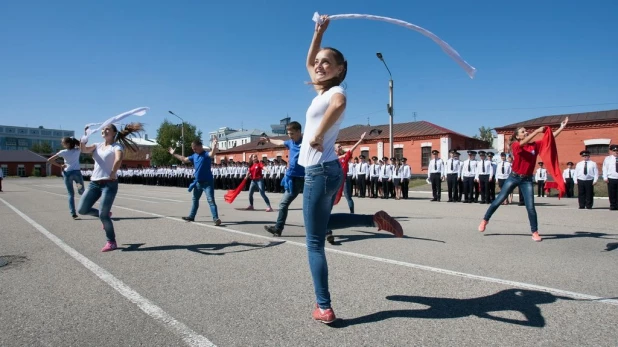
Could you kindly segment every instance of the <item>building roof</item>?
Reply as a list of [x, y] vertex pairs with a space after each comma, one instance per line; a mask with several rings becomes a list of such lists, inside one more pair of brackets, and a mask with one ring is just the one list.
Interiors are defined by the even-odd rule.
[[28, 150], [0, 150], [0, 163], [14, 162], [21, 163], [43, 163], [47, 161], [47, 158]]
[[130, 139], [134, 142], [139, 146], [156, 146], [157, 144], [158, 143], [154, 140], [146, 138], [148, 137], [143, 138], [139, 137], [131, 137]]
[[618, 110], [608, 110], [602, 111], [556, 115], [545, 116], [532, 119], [495, 128], [496, 131], [512, 130], [519, 127], [538, 127], [548, 125], [559, 125], [568, 115], [569, 119], [569, 124], [593, 123], [618, 121]]
[[[220, 150], [216, 153], [240, 152], [256, 151], [260, 151], [277, 148], [284, 148], [284, 145], [275, 145], [271, 143], [265, 142], [267, 143], [262, 143], [259, 141], [253, 141], [248, 143], [225, 150]], [[290, 138], [287, 135], [283, 136], [272, 136], [269, 138], [274, 139], [286, 140]]]
[[[418, 121], [416, 122], [398, 123], [393, 125], [393, 137], [396, 138], [410, 137], [433, 136], [449, 134], [453, 134], [465, 137], [470, 137], [426, 121]], [[367, 125], [356, 125], [341, 129], [337, 141], [356, 141], [359, 139], [363, 132], [368, 132], [364, 140], [381, 139], [389, 139], [389, 124], [384, 124], [382, 125], [369, 126]], [[378, 131], [371, 134], [369, 133], [374, 129]]]

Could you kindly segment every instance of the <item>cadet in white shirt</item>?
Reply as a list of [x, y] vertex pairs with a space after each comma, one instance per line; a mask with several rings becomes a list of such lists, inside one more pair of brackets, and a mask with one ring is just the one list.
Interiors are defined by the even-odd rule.
[[472, 203], [478, 201], [478, 189], [475, 180], [476, 172], [478, 163], [476, 159], [477, 151], [468, 151], [469, 158], [463, 162], [461, 174], [464, 185], [464, 203]]
[[536, 171], [535, 176], [535, 180], [537, 184], [537, 197], [545, 197], [545, 183], [547, 180], [547, 171], [548, 170], [544, 169], [544, 166], [543, 162], [538, 162], [539, 167]]
[[480, 187], [481, 204], [489, 203], [489, 190], [488, 188], [489, 182], [492, 178], [493, 174], [493, 168], [491, 164], [491, 160], [486, 159], [486, 151], [479, 151], [480, 160], [477, 163], [477, 168], [475, 178], [475, 182], [479, 183]]
[[569, 161], [567, 164], [567, 168], [563, 172], [563, 178], [566, 188], [566, 194], [567, 198], [573, 198], [574, 196], [574, 183], [575, 171], [573, 168], [574, 163]]
[[371, 193], [370, 194], [371, 198], [378, 198], [379, 194], [379, 190], [380, 182], [379, 183], [381, 169], [380, 168], [379, 160], [376, 156], [372, 156], [372, 163], [369, 168], [369, 174], [371, 185], [370, 189]]
[[369, 166], [365, 160], [365, 156], [361, 155], [359, 156], [360, 162], [357, 166], [357, 180], [356, 180], [360, 198], [365, 198], [366, 194], [366, 174]]
[[428, 169], [428, 179], [431, 181], [433, 198], [431, 201], [441, 201], [441, 182], [445, 180], [445, 171], [444, 164], [442, 159], [438, 158], [439, 152], [438, 150], [433, 150], [432, 153], [435, 157], [430, 161]]
[[596, 185], [598, 178], [598, 173], [597, 164], [590, 160], [590, 152], [585, 150], [580, 152], [580, 154], [584, 159], [577, 164], [575, 168], [578, 188], [578, 195], [579, 209], [592, 209], [594, 198], [594, 185]]
[[608, 185], [608, 192], [610, 204], [610, 210], [618, 211], [618, 145], [614, 144], [610, 146], [611, 154], [606, 157], [603, 163], [603, 179]]
[[460, 178], [461, 164], [458, 158], [455, 158], [456, 150], [453, 149], [449, 151], [450, 158], [446, 161], [446, 171], [445, 169], [448, 191], [448, 202], [456, 202], [459, 197], [459, 186], [458, 182]]
[[403, 167], [401, 184], [402, 186], [402, 195], [403, 199], [408, 199], [409, 188], [409, 184], [411, 177], [411, 168], [407, 163], [407, 158], [403, 157], [405, 158], [402, 158]]
[[492, 174], [490, 178], [488, 186], [489, 192], [489, 203], [493, 202], [494, 201], [496, 196], [495, 192], [496, 182], [496, 174], [497, 164], [493, 161], [494, 153], [492, 152], [487, 152], [487, 155], [491, 163], [492, 167]]
[[[501, 160], [498, 164], [496, 168], [495, 177], [498, 182], [498, 186], [501, 190], [504, 183], [511, 173], [511, 165], [509, 161], [507, 161], [505, 151], [500, 153]], [[508, 199], [502, 204], [507, 204], [509, 203]]]

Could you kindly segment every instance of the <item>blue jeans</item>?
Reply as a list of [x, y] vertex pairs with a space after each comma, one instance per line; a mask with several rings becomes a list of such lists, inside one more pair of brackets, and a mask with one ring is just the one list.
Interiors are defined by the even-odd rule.
[[308, 252], [308, 259], [318, 306], [323, 309], [331, 308], [330, 294], [328, 287], [328, 270], [324, 247], [328, 223], [333, 204], [333, 197], [342, 183], [343, 177], [342, 169], [338, 159], [324, 163], [306, 167], [303, 197], [303, 213], [306, 232], [306, 241]]
[[208, 203], [210, 207], [212, 217], [215, 222], [218, 218], [218, 212], [217, 207], [214, 196], [213, 181], [197, 181], [192, 191], [192, 195], [193, 195], [191, 211], [189, 217], [194, 219], [199, 207], [199, 200], [203, 192], [205, 192]]
[[265, 202], [268, 207], [271, 207], [270, 202], [268, 198], [265, 193], [264, 183], [264, 179], [259, 179], [257, 180], [252, 180], [249, 189], [249, 200], [250, 206], [253, 206], [253, 196], [254, 190], [258, 189], [262, 198], [263, 198]]
[[81, 185], [81, 189], [78, 189], [78, 192], [81, 196], [84, 192], [84, 183], [82, 175], [80, 170], [72, 170], [63, 172], [63, 176], [64, 182], [68, 192], [68, 198], [69, 208], [71, 215], [76, 215], [75, 205], [74, 198], [75, 194], [74, 190], [73, 183], [74, 182]]
[[[112, 205], [118, 190], [118, 181], [91, 181], [89, 185], [88, 189], [82, 197], [79, 204], [78, 213], [82, 215], [87, 215], [99, 217], [103, 225], [108, 241], [115, 242], [115, 234], [113, 224], [109, 215]], [[92, 208], [99, 198], [102, 198], [100, 204], [100, 210]]]
[[[347, 201], [350, 212], [350, 213], [354, 214], [354, 203], [352, 197], [352, 178], [348, 179], [344, 182], [344, 186], [343, 193], [344, 191], [344, 196]], [[352, 176], [347, 176], [350, 177]]]
[[537, 216], [534, 204], [534, 193], [532, 176], [528, 176], [522, 177], [515, 174], [511, 174], [504, 183], [498, 196], [491, 204], [485, 214], [484, 220], [488, 221], [496, 210], [502, 203], [513, 191], [518, 185], [520, 189], [520, 194], [522, 194], [526, 208], [532, 232], [538, 231], [538, 225]]
[[288, 214], [288, 209], [290, 205], [295, 199], [299, 194], [303, 186], [304, 182], [302, 177], [291, 177], [292, 183], [290, 186], [290, 190], [286, 190], [283, 195], [280, 203], [277, 221], [275, 227], [277, 230], [282, 231], [286, 222]]

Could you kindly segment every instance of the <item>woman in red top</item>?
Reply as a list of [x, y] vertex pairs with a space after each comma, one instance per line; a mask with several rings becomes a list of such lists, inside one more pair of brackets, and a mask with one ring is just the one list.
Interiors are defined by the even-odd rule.
[[[491, 204], [478, 228], [480, 232], [484, 231], [492, 215], [514, 189], [519, 186], [520, 192], [523, 196], [531, 228], [532, 235], [532, 239], [537, 242], [542, 240], [538, 233], [538, 227], [537, 216], [534, 204], [534, 199], [533, 178], [539, 150], [544, 144], [544, 140], [537, 142], [532, 141], [537, 135], [544, 132], [545, 127], [541, 127], [529, 134], [524, 127], [518, 127], [511, 137], [511, 151], [513, 156], [512, 169], [512, 173], [504, 183], [497, 198]], [[568, 123], [568, 116], [561, 124], [560, 128], [553, 133], [553, 137], [557, 137]]]
[[258, 159], [257, 155], [254, 154], [250, 156], [250, 160], [252, 163], [247, 173], [247, 178], [251, 179], [251, 183], [249, 189], [249, 201], [250, 205], [245, 210], [254, 210], [253, 203], [253, 194], [255, 190], [259, 190], [261, 196], [264, 200], [267, 206], [266, 212], [272, 212], [273, 210], [271, 206], [268, 198], [265, 193], [263, 176], [263, 172], [264, 166]]

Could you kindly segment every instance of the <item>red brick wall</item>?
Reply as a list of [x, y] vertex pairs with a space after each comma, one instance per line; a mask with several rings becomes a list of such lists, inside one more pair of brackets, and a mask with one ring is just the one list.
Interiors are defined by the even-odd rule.
[[2, 162], [1, 165], [7, 165], [8, 173], [9, 176], [17, 176], [18, 170], [18, 165], [24, 165], [25, 172], [25, 176], [33, 176], [33, 170], [36, 165], [40, 165], [41, 176], [46, 176], [46, 162], [38, 163], [29, 163], [7, 162]]
[[[561, 168], [566, 168], [566, 163], [571, 161], [575, 164], [583, 159], [578, 153], [586, 149], [584, 142], [585, 140], [600, 139], [610, 139], [612, 143], [618, 143], [618, 124], [604, 126], [568, 126], [556, 139], [556, 145], [558, 153], [559, 161]], [[599, 166], [603, 161], [604, 157], [608, 155], [607, 153], [603, 155], [595, 155], [591, 156], [591, 160], [596, 162]], [[505, 133], [505, 144], [513, 133]], [[537, 139], [541, 138], [540, 134]], [[507, 148], [508, 151], [508, 143]]]

